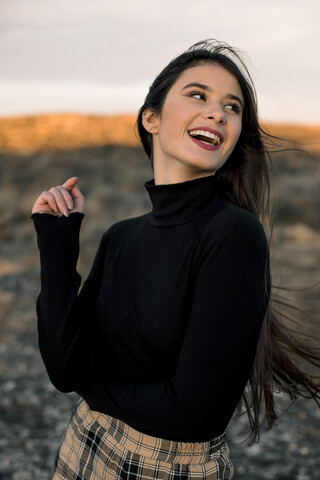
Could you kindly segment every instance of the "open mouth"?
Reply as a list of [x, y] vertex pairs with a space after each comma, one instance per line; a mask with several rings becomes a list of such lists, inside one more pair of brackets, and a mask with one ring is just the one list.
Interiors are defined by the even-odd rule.
[[222, 141], [222, 139], [216, 134], [210, 132], [206, 130], [192, 130], [188, 132], [190, 136], [208, 145], [219, 145]]

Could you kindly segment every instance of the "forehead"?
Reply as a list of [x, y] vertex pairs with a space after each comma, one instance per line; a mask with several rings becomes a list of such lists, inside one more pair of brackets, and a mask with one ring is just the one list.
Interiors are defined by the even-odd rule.
[[230, 72], [219, 64], [211, 63], [203, 63], [184, 70], [173, 85], [172, 90], [178, 91], [182, 89], [190, 83], [199, 83], [205, 85], [214, 91], [221, 93], [231, 93], [236, 95], [243, 99], [242, 91], [239, 83], [236, 77]]

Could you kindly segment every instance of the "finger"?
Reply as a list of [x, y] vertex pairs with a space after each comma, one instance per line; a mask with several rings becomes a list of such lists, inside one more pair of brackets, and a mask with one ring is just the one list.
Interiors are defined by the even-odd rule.
[[65, 187], [59, 186], [57, 187], [56, 187], [60, 192], [64, 199], [68, 209], [71, 210], [73, 207], [73, 199], [71, 195], [67, 190]]
[[73, 187], [73, 188], [70, 193], [73, 199], [76, 200], [82, 200], [84, 198], [83, 195], [80, 190], [77, 184]]
[[69, 216], [68, 207], [68, 206], [59, 188], [57, 187], [53, 187], [48, 191], [54, 196], [58, 209], [63, 215], [68, 216]]
[[36, 201], [32, 210], [32, 213], [41, 212], [58, 212], [58, 207], [54, 196], [53, 194], [47, 191], [43, 191]]
[[63, 185], [62, 183], [62, 187], [66, 188], [69, 191], [71, 191], [74, 187], [78, 181], [78, 177], [72, 177], [67, 180]]

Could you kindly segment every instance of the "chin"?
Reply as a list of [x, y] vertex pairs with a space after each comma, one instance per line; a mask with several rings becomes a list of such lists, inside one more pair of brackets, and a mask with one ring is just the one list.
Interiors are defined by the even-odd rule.
[[195, 166], [196, 169], [204, 173], [211, 174], [209, 173], [213, 174], [222, 167], [223, 164], [213, 164], [209, 162], [206, 164], [204, 164]]

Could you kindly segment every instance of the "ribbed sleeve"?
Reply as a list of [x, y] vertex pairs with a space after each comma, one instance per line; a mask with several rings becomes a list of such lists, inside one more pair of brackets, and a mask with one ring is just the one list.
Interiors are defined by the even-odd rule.
[[32, 218], [38, 235], [38, 244], [40, 252], [41, 268], [41, 292], [37, 301], [39, 347], [51, 381], [60, 391], [67, 392], [75, 390], [78, 385], [89, 381], [89, 372], [92, 366], [92, 334], [94, 330], [94, 318], [93, 314], [97, 292], [97, 267], [99, 263], [99, 250], [88, 278], [82, 288], [81, 293], [78, 297], [81, 278], [76, 269], [79, 252], [79, 232], [84, 214], [76, 213], [67, 217], [57, 217], [47, 214], [33, 214]]

